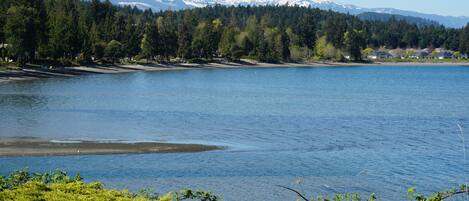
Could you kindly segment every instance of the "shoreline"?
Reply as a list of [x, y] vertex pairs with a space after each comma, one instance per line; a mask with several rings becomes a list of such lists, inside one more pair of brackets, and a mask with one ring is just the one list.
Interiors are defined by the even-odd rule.
[[13, 70], [0, 70], [0, 84], [16, 81], [32, 80], [48, 78], [68, 77], [72, 77], [84, 75], [101, 74], [109, 74], [151, 71], [169, 71], [178, 70], [201, 69], [223, 69], [246, 68], [295, 68], [304, 67], [308, 68], [315, 67], [346, 67], [369, 66], [439, 66], [443, 65], [464, 66], [469, 66], [469, 63], [463, 62], [458, 63], [444, 62], [423, 63], [405, 62], [387, 62], [365, 63], [352, 63], [330, 62], [291, 63], [271, 64], [273, 63], [252, 63], [248, 62], [240, 63], [229, 62], [217, 63], [212, 63], [200, 64], [192, 63], [170, 64], [150, 64], [146, 65], [134, 64], [125, 64], [121, 65], [117, 64], [107, 65], [96, 65], [69, 67], [47, 68], [29, 68]]
[[0, 157], [42, 156], [58, 156], [81, 155], [100, 155], [123, 154], [135, 154], [158, 153], [190, 153], [220, 150], [223, 148], [221, 147], [212, 145], [190, 144], [165, 143], [163, 142], [145, 142], [127, 143], [118, 141], [114, 142], [84, 141], [52, 141], [36, 138], [0, 138]]

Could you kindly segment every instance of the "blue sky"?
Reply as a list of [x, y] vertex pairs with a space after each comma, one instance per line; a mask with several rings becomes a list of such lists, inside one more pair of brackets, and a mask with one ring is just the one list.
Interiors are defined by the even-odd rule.
[[469, 16], [469, 0], [332, 0], [338, 3], [352, 4], [357, 6], [364, 7], [373, 8], [384, 7], [388, 8], [388, 7], [421, 12], [435, 14], [457, 16]]

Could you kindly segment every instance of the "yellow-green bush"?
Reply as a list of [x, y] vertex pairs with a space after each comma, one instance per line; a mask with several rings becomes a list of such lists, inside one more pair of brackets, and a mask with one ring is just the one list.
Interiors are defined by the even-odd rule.
[[0, 192], [0, 200], [23, 201], [40, 201], [44, 200], [57, 201], [101, 201], [105, 200], [126, 201], [145, 201], [150, 199], [140, 196], [135, 195], [125, 190], [110, 190], [104, 189], [100, 183], [85, 183], [81, 181], [75, 181], [68, 183], [55, 183], [48, 185], [42, 182], [34, 181], [29, 181], [17, 188], [4, 190]]
[[54, 172], [42, 173], [37, 173], [31, 174], [25, 170], [21, 170], [13, 173], [8, 176], [0, 176], [0, 201], [109, 201], [171, 201], [175, 200], [178, 201], [188, 199], [194, 200], [213, 201], [219, 200], [219, 197], [213, 195], [209, 192], [185, 190], [173, 193], [171, 192], [163, 196], [143, 191], [137, 194], [124, 190], [105, 189], [103, 184], [98, 182], [85, 183], [80, 176], [70, 177], [65, 172], [58, 170]]

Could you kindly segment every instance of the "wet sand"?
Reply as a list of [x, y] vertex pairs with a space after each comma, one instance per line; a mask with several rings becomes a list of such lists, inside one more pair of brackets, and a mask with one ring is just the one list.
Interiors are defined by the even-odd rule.
[[221, 149], [221, 147], [209, 145], [191, 144], [178, 144], [170, 143], [148, 142], [129, 143], [121, 142], [106, 142], [84, 141], [51, 141], [34, 138], [4, 138], [0, 140], [0, 157], [17, 156], [45, 156], [68, 155], [83, 155], [122, 154], [131, 154], [154, 153], [171, 153], [194, 152], [199, 152], [217, 150]]

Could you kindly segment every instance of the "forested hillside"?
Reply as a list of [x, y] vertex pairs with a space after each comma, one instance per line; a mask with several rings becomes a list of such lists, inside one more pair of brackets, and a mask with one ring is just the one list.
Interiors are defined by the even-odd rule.
[[411, 24], [415, 24], [419, 26], [438, 26], [439, 24], [438, 22], [422, 18], [416, 17], [406, 16], [394, 14], [379, 13], [371, 12], [366, 12], [364, 13], [358, 14], [357, 17], [362, 20], [377, 21], [381, 21], [385, 22], [390, 20], [394, 17], [394, 20], [402, 20]]
[[363, 21], [354, 16], [316, 9], [300, 7], [278, 6], [248, 7], [228, 7], [218, 6], [178, 11], [168, 11], [155, 13], [149, 10], [143, 11], [136, 8], [114, 6], [109, 1], [51, 0], [3, 0], [0, 4], [0, 43], [2, 58], [8, 57], [21, 64], [28, 62], [41, 60], [68, 61], [83, 63], [98, 61], [116, 62], [142, 59], [164, 61], [177, 58], [182, 61], [204, 58], [222, 57], [233, 60], [245, 57], [267, 62], [315, 59], [325, 59], [342, 60], [346, 54], [353, 60], [362, 60], [361, 51], [367, 47], [377, 48], [381, 47], [392, 48], [436, 48], [440, 47], [465, 53], [469, 52], [469, 25], [464, 29], [456, 29], [435, 25], [418, 25], [394, 18], [384, 21]]

